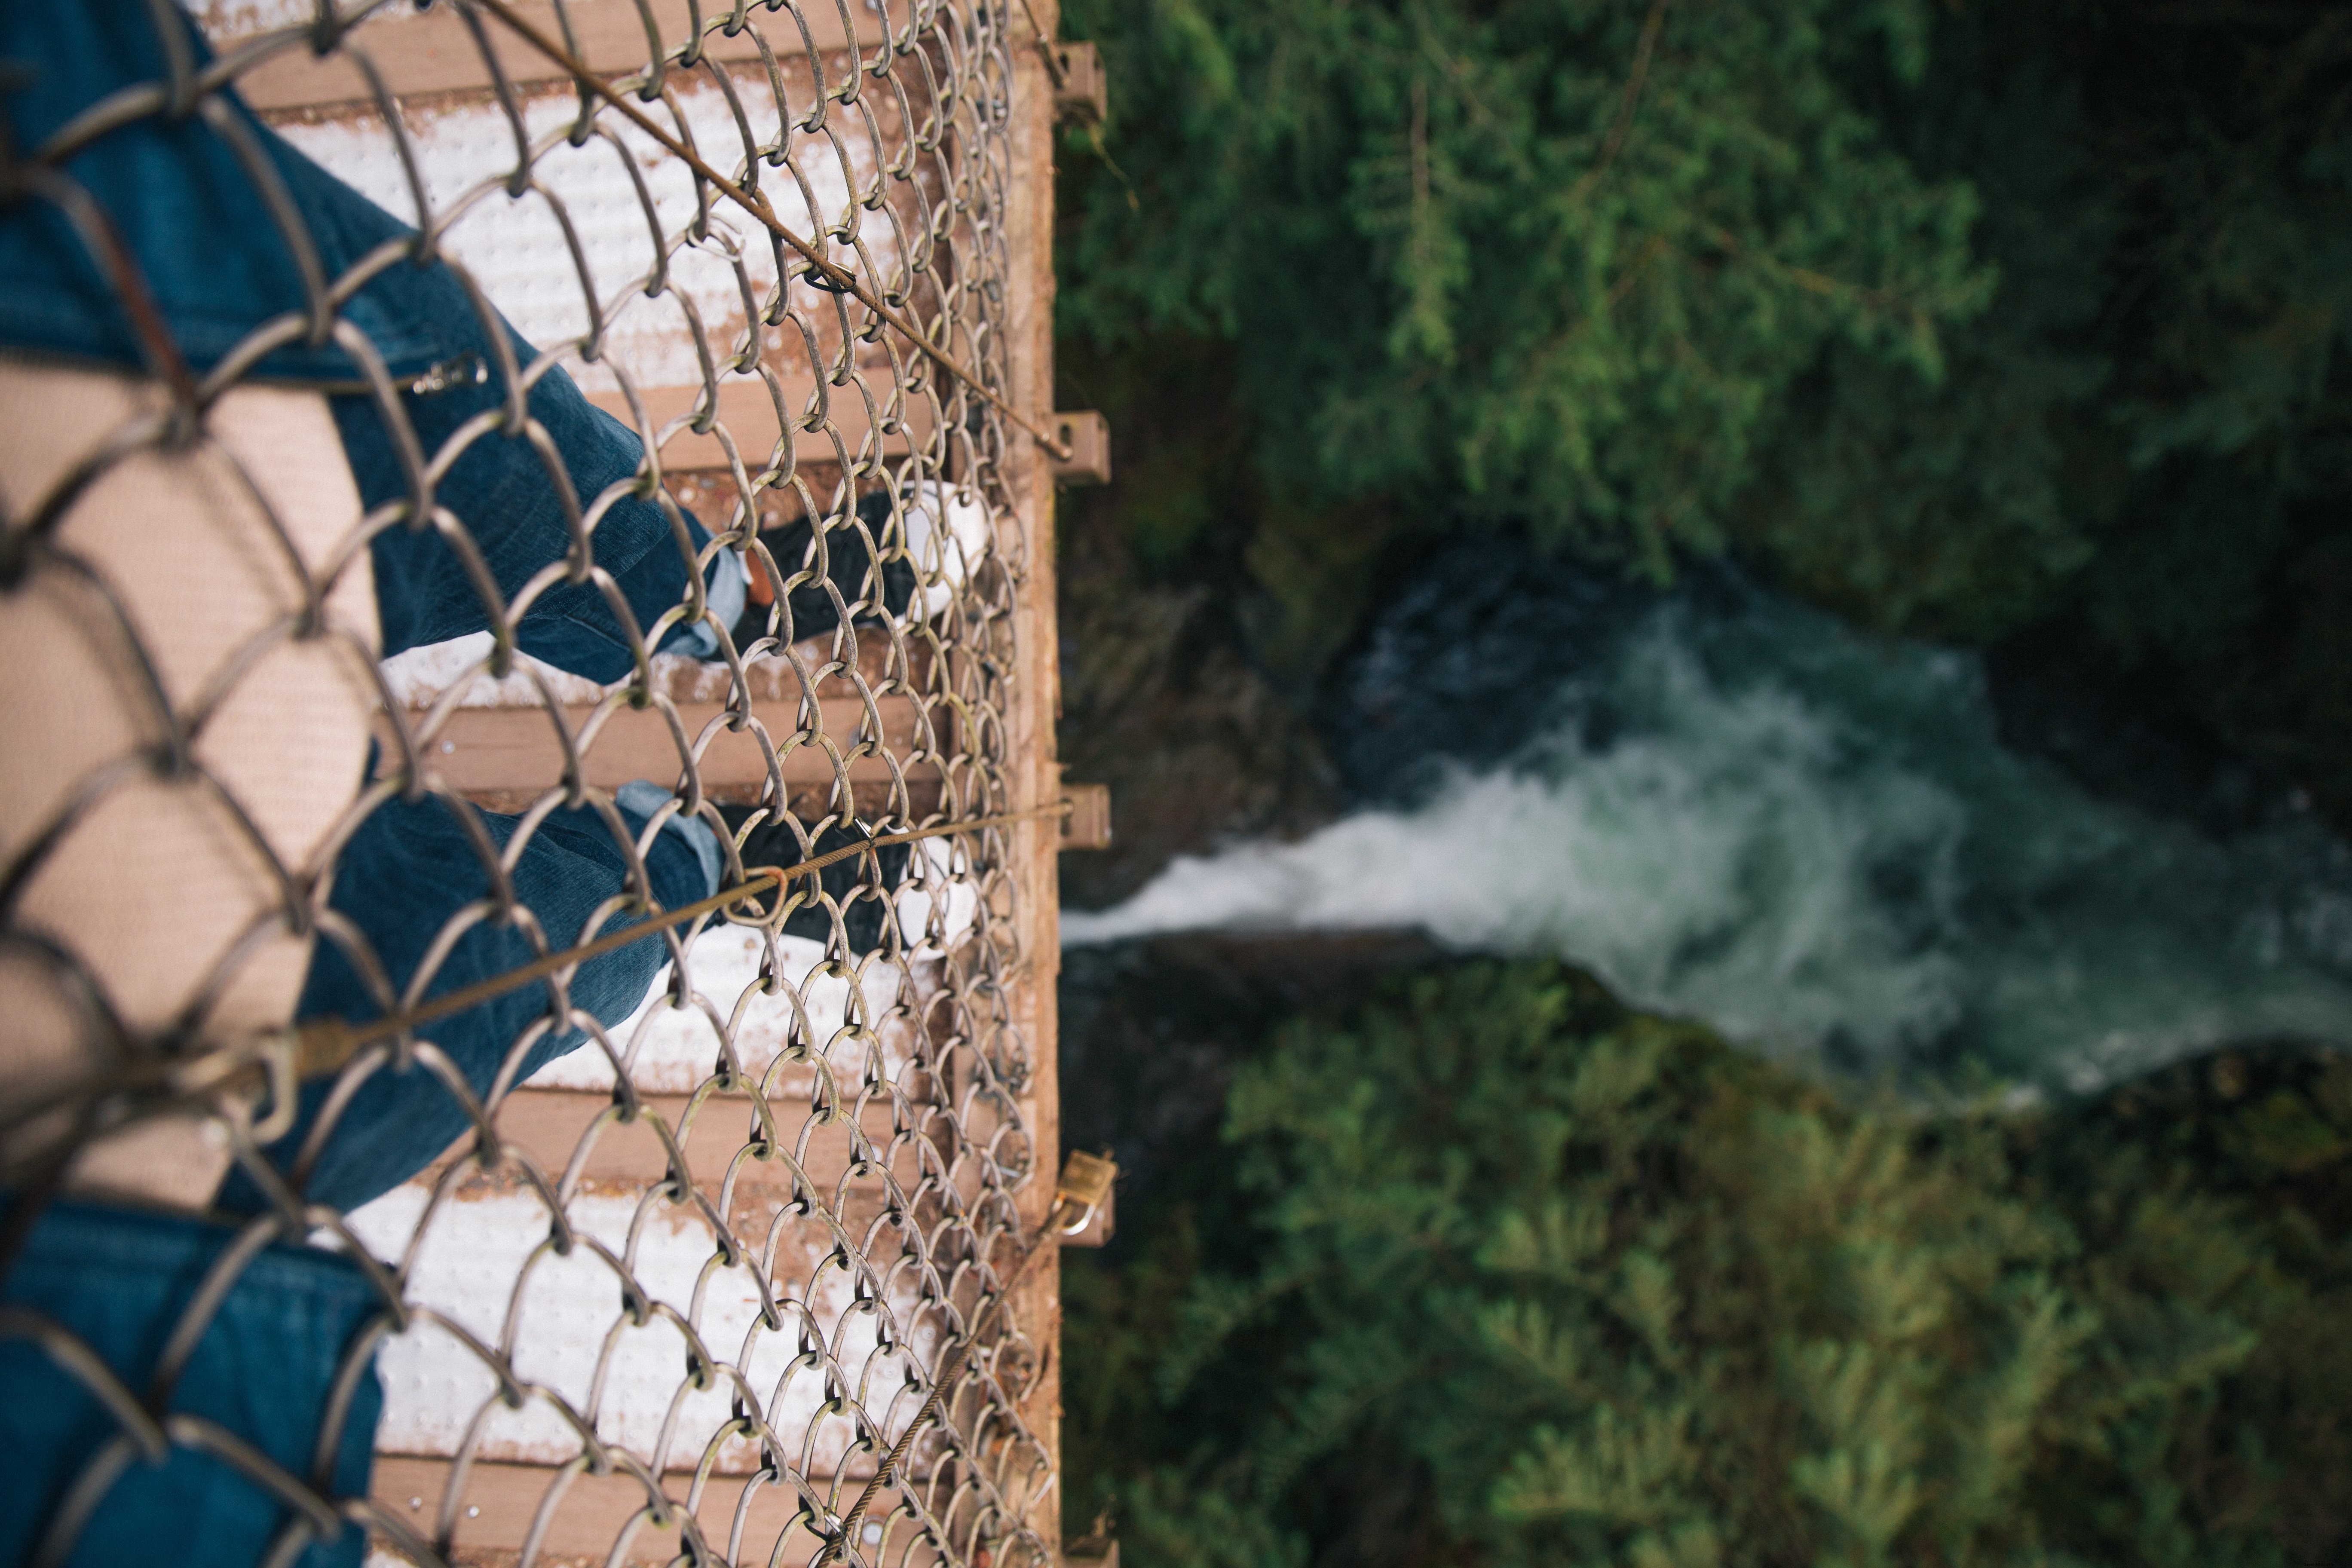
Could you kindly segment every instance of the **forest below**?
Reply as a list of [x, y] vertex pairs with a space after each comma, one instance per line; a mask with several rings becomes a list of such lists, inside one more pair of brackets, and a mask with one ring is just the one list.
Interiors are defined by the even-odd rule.
[[1824, 1085], [1727, 1047], [1702, 1028], [1632, 1014], [1572, 969], [1358, 952], [1356, 968], [1393, 971], [1370, 1004], [1297, 1008], [1295, 974], [1270, 985], [1262, 955], [1195, 938], [1110, 973], [1089, 962], [1072, 1118], [1139, 1160], [1106, 1254], [1065, 1253], [1066, 1529], [1084, 1535], [1103, 1513], [1135, 1562], [1261, 1568], [1367, 1563], [2327, 1563], [2343, 1560], [2352, 1459], [2352, 1058], [2280, 1051], [2224, 1054], [2145, 1079], [2088, 1104], [2019, 1112], [1991, 1094], [1936, 1108]]
[[[1117, 437], [1116, 483], [1062, 500], [1063, 756], [1118, 800], [1118, 847], [1064, 860], [1066, 901], [1096, 909], [1132, 893], [1174, 855], [1325, 823], [1346, 805], [1324, 717], [1373, 619], [1444, 549], [1488, 537], [1655, 584], [1718, 564], [1868, 630], [1964, 649], [1988, 671], [2003, 740], [2098, 793], [2225, 839], [2297, 812], [2352, 833], [2352, 8], [2300, 0], [1824, 5], [1821, 0], [1072, 0], [1063, 34], [1097, 42], [1112, 85], [1108, 121], [1066, 131], [1059, 155], [1060, 406], [1104, 408]], [[1754, 1059], [1691, 1024], [1642, 1016], [1560, 964], [1473, 963], [1409, 943], [1332, 986], [1221, 982], [1241, 960], [1168, 942], [1074, 961], [1065, 989], [1072, 1137], [1145, 1149], [1110, 1250], [1066, 1259], [1067, 1525], [1077, 1535], [1104, 1513], [1137, 1564], [2329, 1562], [2352, 1551], [2352, 1065], [2315, 1041], [2264, 1040], [2072, 1104], [2029, 1103], [1995, 1084], [1950, 1084], [1937, 1103]]]

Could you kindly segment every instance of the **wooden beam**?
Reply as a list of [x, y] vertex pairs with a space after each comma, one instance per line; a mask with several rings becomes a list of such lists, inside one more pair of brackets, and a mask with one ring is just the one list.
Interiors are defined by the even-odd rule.
[[[1036, 47], [1017, 47], [1010, 96], [1003, 327], [1011, 402], [1027, 410], [1054, 407], [1055, 104], [1045, 57]], [[1041, 447], [1009, 433], [1002, 477], [1021, 531], [1013, 645], [1016, 651], [1006, 737], [1006, 770], [1023, 803], [1056, 802], [1061, 785], [1055, 735], [1060, 660], [1056, 618], [1055, 478]], [[1036, 1170], [1061, 1169], [1057, 973], [1060, 960], [1058, 823], [1038, 821], [1015, 831], [1013, 864], [1019, 962], [1012, 981], [1012, 1014], [1027, 1043], [1029, 1073], [1020, 1107]], [[1047, 1474], [1003, 1472], [1008, 1502], [1058, 1563], [1061, 1544], [1061, 1355], [1048, 1356], [1020, 1404], [1019, 1417], [1042, 1446]], [[1028, 1274], [1011, 1302], [1014, 1318], [1033, 1343], [1057, 1347], [1061, 1335], [1060, 1248], [1055, 1247]], [[1059, 37], [1059, 0], [1039, 0], [1018, 6], [1015, 37], [1024, 23], [1041, 43]], [[1053, 1203], [1052, 1182], [1031, 1181], [1020, 1199], [1025, 1224], [1040, 1226]]]
[[[562, 784], [565, 753], [548, 710], [536, 706], [457, 709], [425, 746], [425, 765], [450, 787], [468, 795], [534, 795]], [[639, 778], [671, 786], [683, 776], [679, 747], [664, 713], [651, 708], [617, 710], [608, 714], [581, 759], [588, 784], [608, 790]], [[808, 740], [785, 751], [785, 743], [801, 727], [799, 702], [752, 702], [751, 711], [779, 752], [779, 767], [785, 784], [825, 784], [836, 778], [834, 757], [823, 745]], [[748, 730], [715, 733], [696, 768], [706, 790], [755, 790], [768, 780], [765, 746]], [[901, 759], [917, 745], [919, 715], [912, 700], [894, 695], [877, 700], [886, 749]], [[866, 719], [865, 706], [854, 698], [822, 700], [823, 731], [846, 753]], [[718, 702], [679, 702], [675, 705], [689, 744], [728, 710]], [[847, 771], [852, 782], [887, 782], [893, 775], [885, 757], [866, 755], [850, 762]], [[578, 738], [595, 709], [568, 707], [558, 710], [566, 731]], [[378, 720], [387, 766], [396, 765], [397, 752], [388, 721]], [[910, 777], [935, 783], [940, 764], [935, 762], [907, 767]], [[951, 735], [939, 734], [941, 746], [952, 744]]]
[[[856, 385], [827, 386], [825, 415], [842, 439], [839, 448], [828, 431], [794, 428], [793, 457], [802, 464], [835, 464], [845, 449], [849, 458], [903, 458], [918, 445], [929, 447], [935, 426], [934, 405], [929, 396], [910, 398], [895, 416], [883, 401], [891, 391], [887, 373], [877, 368], [868, 384], [877, 396], [876, 412], [887, 426], [877, 452], [866, 450], [872, 426], [866, 398]], [[728, 376], [719, 383], [717, 420], [728, 432], [750, 477], [766, 468], [782, 431], [775, 397], [761, 376]], [[659, 452], [665, 469], [724, 469], [729, 466], [726, 451], [716, 433], [701, 434], [682, 426], [662, 442]], [[653, 437], [697, 407], [703, 389], [694, 386], [639, 388]], [[797, 424], [812, 403], [817, 384], [812, 376], [780, 376], [784, 420]], [[635, 430], [638, 423], [625, 397], [616, 389], [590, 393], [590, 400]]]
[[[586, 1090], [518, 1089], [502, 1101], [494, 1122], [498, 1131], [552, 1182], [562, 1178], [589, 1127], [614, 1104], [611, 1094]], [[716, 1192], [753, 1131], [753, 1109], [748, 1095], [716, 1095], [699, 1106], [682, 1148], [696, 1186]], [[600, 1130], [581, 1168], [583, 1181], [646, 1188], [668, 1180], [666, 1147], [652, 1124], [642, 1117], [635, 1122], [610, 1122]], [[771, 1110], [811, 1176], [830, 1189], [851, 1163], [853, 1147], [847, 1125], [832, 1121], [809, 1130], [805, 1144], [800, 1142], [809, 1112], [804, 1091], [796, 1098], [771, 1095]], [[790, 1187], [793, 1177], [781, 1161], [748, 1160], [740, 1170], [738, 1190]], [[659, 1117], [674, 1134], [689, 1101], [685, 1095], [648, 1094], [639, 1100], [646, 1114]], [[887, 1100], [864, 1107], [862, 1129], [873, 1144], [886, 1147], [895, 1135]], [[446, 1165], [473, 1149], [475, 1134], [469, 1130], [416, 1179], [430, 1184]], [[859, 1177], [852, 1184], [879, 1189], [880, 1178]]]
[[[475, 1463], [468, 1471], [451, 1543], [458, 1562], [482, 1562], [488, 1553], [520, 1552], [548, 1494], [562, 1474], [556, 1468], [509, 1463]], [[541, 1560], [587, 1558], [604, 1563], [624, 1529], [650, 1502], [644, 1483], [618, 1469], [605, 1476], [577, 1474], [563, 1491], [541, 1543]], [[448, 1459], [382, 1455], [375, 1458], [371, 1492], [377, 1503], [429, 1542], [436, 1532], [440, 1508], [454, 1466]], [[744, 1561], [768, 1562], [772, 1547], [793, 1528], [800, 1501], [791, 1487], [769, 1484], [756, 1489], [743, 1531]], [[707, 1483], [695, 1517], [706, 1541], [725, 1554], [747, 1479], [715, 1476]], [[663, 1530], [648, 1521], [637, 1526], [621, 1562], [666, 1563], [685, 1553], [677, 1523]], [[692, 1474], [667, 1476], [663, 1493], [682, 1506], [692, 1479]], [[807, 1535], [803, 1548], [784, 1553], [790, 1561], [805, 1561], [821, 1542]]]
[[[271, 56], [237, 78], [237, 89], [248, 105], [265, 113], [373, 103], [373, 92], [350, 54], [365, 52], [394, 96], [490, 91], [494, 79], [473, 34], [453, 6], [445, 5], [419, 13], [404, 3], [388, 5], [353, 30], [337, 53], [321, 59], [300, 41]], [[568, 5], [575, 50], [593, 71], [610, 78], [644, 70], [652, 50], [636, 0], [572, 0]], [[500, 69], [516, 87], [570, 80], [545, 55], [487, 16], [483, 26]], [[788, 14], [755, 13], [755, 23], [782, 63], [806, 57], [807, 44]], [[802, 7], [819, 54], [843, 52], [851, 42], [842, 25], [842, 7], [819, 4]], [[691, 21], [688, 0], [649, 0], [665, 54], [685, 43]], [[720, 30], [706, 34], [705, 53], [720, 63], [759, 63], [761, 57], [750, 28], [731, 37]], [[545, 35], [561, 40], [564, 33], [551, 0], [518, 0], [517, 12]], [[857, 46], [867, 53], [880, 41], [880, 28], [859, 5]], [[215, 35], [210, 41], [224, 55], [258, 36]], [[705, 20], [724, 10], [704, 4]]]

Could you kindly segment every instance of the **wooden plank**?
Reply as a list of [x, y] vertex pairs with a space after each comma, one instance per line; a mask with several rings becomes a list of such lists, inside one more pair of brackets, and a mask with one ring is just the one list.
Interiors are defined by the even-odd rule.
[[[551, 1182], [562, 1179], [590, 1125], [614, 1103], [609, 1094], [577, 1090], [520, 1089], [509, 1094], [495, 1121], [499, 1133], [529, 1157]], [[646, 1187], [668, 1179], [665, 1145], [649, 1121], [609, 1123], [600, 1130], [581, 1169], [583, 1181]], [[752, 1109], [746, 1096], [714, 1096], [698, 1110], [683, 1147], [695, 1184], [717, 1191], [752, 1130]], [[810, 1176], [830, 1189], [850, 1164], [852, 1147], [847, 1127], [835, 1122], [813, 1129], [800, 1155]], [[798, 1151], [810, 1111], [806, 1100], [769, 1097], [780, 1136]], [[738, 1190], [791, 1186], [791, 1169], [780, 1161], [745, 1161], [738, 1175]], [[687, 1096], [646, 1095], [640, 1103], [675, 1132], [687, 1106]], [[866, 1136], [877, 1147], [887, 1145], [893, 1135], [887, 1102], [869, 1104], [862, 1119]], [[419, 1179], [430, 1184], [450, 1162], [472, 1147], [473, 1133], [463, 1134]], [[860, 1177], [853, 1184], [881, 1190], [880, 1178]]]
[[[467, 795], [525, 795], [561, 785], [565, 765], [564, 750], [547, 711], [538, 707], [455, 709], [426, 745], [426, 766], [449, 786]], [[682, 777], [680, 748], [664, 713], [651, 708], [617, 710], [608, 714], [581, 758], [588, 784], [608, 790], [639, 778], [670, 786]], [[828, 784], [836, 778], [835, 760], [824, 746], [807, 739], [786, 752], [783, 746], [798, 731], [800, 703], [753, 701], [751, 710], [779, 751], [779, 768], [786, 784]], [[748, 729], [714, 734], [696, 768], [706, 790], [755, 790], [769, 779], [765, 749]], [[876, 702], [882, 723], [881, 742], [910, 776], [935, 783], [940, 764], [904, 763], [920, 735], [919, 712], [910, 699], [890, 695]], [[845, 754], [852, 748], [866, 716], [864, 704], [853, 698], [822, 700], [823, 731]], [[728, 710], [717, 702], [676, 703], [689, 744]], [[887, 782], [893, 775], [888, 759], [870, 753], [848, 763], [852, 782]], [[557, 710], [568, 732], [578, 738], [594, 709], [569, 706]], [[383, 767], [398, 765], [389, 720], [379, 718], [379, 733], [385, 742]]]
[[[1015, 48], [1008, 128], [1005, 317], [1010, 401], [1022, 409], [1054, 408], [1054, 155], [1056, 140], [1052, 83], [1038, 48]], [[1059, 658], [1055, 574], [1055, 482], [1044, 449], [1009, 430], [1003, 481], [1023, 532], [1013, 628], [1018, 658], [1008, 719], [1008, 771], [1024, 803], [1054, 803], [1062, 785], [1055, 751]], [[1013, 846], [1021, 965], [1013, 984], [1013, 1012], [1029, 1045], [1031, 1072], [1021, 1110], [1040, 1171], [1057, 1172], [1061, 1165], [1057, 992], [1059, 956], [1058, 822], [1023, 823]], [[1047, 1562], [1058, 1562], [1062, 1539], [1060, 1354], [1053, 1354], [1027, 1387], [1016, 1415], [1043, 1448], [1043, 1474], [1007, 1455], [1000, 1474], [1006, 1504], [1042, 1542]], [[1060, 1249], [1053, 1247], [1015, 1291], [1011, 1307], [1023, 1333], [1035, 1344], [1058, 1347], [1061, 1334]], [[1018, 13], [1043, 40], [1058, 37], [1058, 0], [1037, 0]], [[1051, 1182], [1032, 1181], [1021, 1198], [1025, 1221], [1041, 1225], [1053, 1200]]]
[[[937, 423], [930, 397], [910, 397], [895, 416], [886, 404], [893, 389], [886, 366], [862, 373], [885, 429], [877, 451], [866, 450], [875, 422], [857, 385], [827, 386], [825, 415], [841, 437], [839, 447], [827, 430], [794, 428], [793, 458], [803, 464], [837, 464], [845, 452], [850, 459], [897, 458], [930, 443]], [[719, 383], [717, 422], [725, 427], [749, 476], [768, 468], [782, 431], [775, 399], [762, 377], [729, 375]], [[666, 469], [726, 469], [730, 463], [717, 433], [700, 434], [682, 426], [661, 443], [660, 455]], [[652, 436], [697, 407], [703, 389], [694, 386], [639, 388]], [[817, 384], [814, 377], [780, 375], [785, 418], [797, 423], [810, 405]], [[638, 423], [625, 397], [617, 389], [590, 393], [590, 400], [635, 430]]]
[[[365, 51], [394, 96], [490, 91], [494, 80], [474, 36], [454, 6], [444, 5], [418, 13], [403, 1], [384, 6], [351, 33], [342, 49]], [[281, 111], [372, 102], [374, 95], [361, 69], [343, 51], [321, 59], [299, 42], [241, 74], [236, 86], [247, 102], [258, 111]], [[649, 38], [635, 0], [572, 0], [568, 6], [575, 50], [591, 70], [611, 79], [644, 70], [650, 58]], [[484, 27], [500, 70], [517, 87], [571, 79], [558, 66], [497, 19], [484, 16]], [[806, 58], [807, 41], [790, 13], [755, 9], [753, 21], [782, 62]], [[840, 6], [817, 2], [802, 7], [818, 54], [835, 54], [848, 46]], [[688, 0], [650, 0], [665, 54], [685, 42], [690, 24]], [[750, 28], [730, 38], [723, 31], [706, 34], [705, 53], [724, 64], [758, 63], [761, 58]], [[518, 0], [516, 12], [551, 39], [562, 40], [562, 27], [551, 0]], [[878, 20], [862, 5], [853, 8], [861, 52], [870, 54], [881, 38]], [[251, 38], [219, 34], [211, 40], [224, 55]], [[706, 21], [721, 10], [706, 3], [702, 8]]]
[[[479, 1562], [487, 1553], [519, 1552], [560, 1472], [555, 1468], [508, 1463], [476, 1463], [467, 1475], [451, 1542], [459, 1562]], [[642, 1481], [617, 1469], [608, 1476], [576, 1475], [564, 1490], [541, 1542], [541, 1557], [605, 1559], [623, 1531], [650, 1502]], [[381, 1455], [376, 1458], [370, 1492], [378, 1504], [429, 1542], [436, 1532], [442, 1502], [452, 1479], [452, 1460]], [[800, 1500], [790, 1488], [762, 1484], [754, 1490], [743, 1533], [743, 1562], [766, 1562], [772, 1546], [793, 1528]], [[747, 1483], [744, 1479], [714, 1477], [707, 1483], [695, 1517], [707, 1542], [724, 1553]], [[664, 1530], [649, 1521], [638, 1526], [621, 1562], [666, 1563], [685, 1551], [676, 1521]], [[683, 1505], [692, 1477], [674, 1475], [664, 1479], [666, 1497]], [[786, 1552], [788, 1561], [806, 1560], [820, 1543], [803, 1531], [804, 1544]]]
[[[459, 1564], [513, 1563], [558, 1472], [553, 1467], [478, 1462], [468, 1471], [453, 1533], [451, 1560]], [[604, 1478], [580, 1473], [568, 1485], [541, 1541], [539, 1560], [606, 1562], [621, 1531], [649, 1502], [644, 1482], [618, 1469]], [[446, 1459], [384, 1455], [377, 1457], [370, 1493], [379, 1504], [427, 1541], [436, 1532], [441, 1505], [455, 1467]], [[758, 1485], [745, 1515], [737, 1563], [807, 1562], [822, 1542], [794, 1522], [800, 1501], [789, 1486]], [[694, 1518], [714, 1554], [725, 1555], [748, 1480], [714, 1475], [707, 1483]], [[928, 1568], [940, 1560], [936, 1551], [911, 1535], [912, 1525], [902, 1516], [891, 1521], [887, 1542], [867, 1536], [869, 1561], [887, 1561], [896, 1568]], [[677, 1560], [686, 1551], [676, 1521], [662, 1529], [649, 1520], [640, 1524], [619, 1562], [661, 1563]], [[845, 1507], [870, 1469], [869, 1461], [852, 1463], [838, 1506]], [[672, 1474], [662, 1480], [663, 1495], [682, 1506], [692, 1477]], [[820, 1489], [832, 1483], [830, 1475], [811, 1479]]]

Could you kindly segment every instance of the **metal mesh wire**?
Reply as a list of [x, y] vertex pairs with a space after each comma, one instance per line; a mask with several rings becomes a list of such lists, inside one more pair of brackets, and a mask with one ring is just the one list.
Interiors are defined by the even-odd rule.
[[[106, 1412], [109, 1433], [47, 1498], [26, 1535], [37, 1559], [70, 1560], [124, 1475], [191, 1449], [272, 1499], [274, 1561], [364, 1528], [374, 1553], [428, 1561], [1016, 1562], [1054, 1555], [1047, 1303], [994, 1314], [942, 1419], [856, 1531], [841, 1519], [1027, 1245], [1052, 1153], [1023, 1012], [1022, 856], [1052, 855], [1051, 823], [999, 826], [878, 850], [640, 943], [668, 961], [643, 1004], [598, 1005], [583, 966], [533, 983], [479, 1060], [447, 1044], [489, 1010], [339, 1048], [296, 1000], [328, 954], [383, 1014], [466, 982], [469, 939], [509, 958], [558, 952], [663, 904], [658, 868], [715, 846], [719, 886], [870, 837], [1003, 816], [1039, 805], [1018, 743], [1029, 545], [1012, 468], [1033, 458], [1012, 395], [1009, 128], [1031, 20], [974, 0], [540, 0], [529, 4], [217, 0], [193, 12], [133, 7], [165, 67], [9, 155], [8, 206], [64, 215], [115, 293], [143, 362], [135, 373], [0, 351], [6, 519], [7, 906], [0, 939], [7, 1268], [72, 1202], [201, 1215], [221, 1238], [174, 1289], [166, 1342], [134, 1370], [53, 1310], [0, 1307], [0, 1342], [35, 1348]], [[121, 239], [140, 220], [92, 195], [77, 162], [146, 122], [203, 125], [236, 153], [302, 277], [302, 304], [205, 354]], [[372, 1295], [299, 1464], [182, 1411], [179, 1390], [223, 1307], [289, 1247], [341, 1254]], [[319, 1176], [376, 1085], [400, 1079], [459, 1114], [457, 1135], [419, 1174], [345, 1213]], [[362, 309], [372, 281], [436, 264], [516, 329], [482, 353], [404, 366]], [[463, 574], [468, 629], [385, 658], [383, 537], [430, 537]], [[252, 135], [257, 123], [404, 226], [339, 268]], [[534, 391], [558, 373], [643, 438], [642, 454], [597, 490], [569, 493], [578, 426], [544, 418]], [[685, 585], [657, 616], [600, 548], [621, 505], [653, 502]], [[559, 504], [562, 538], [518, 562], [508, 493], [456, 484], [474, 452], [515, 455]], [[531, 657], [530, 616], [571, 593], [564, 614], [618, 625], [617, 678]], [[457, 824], [465, 855], [438, 879], [354, 850], [401, 812]], [[399, 492], [369, 504], [325, 453], [361, 419], [380, 420]], [[341, 1495], [334, 1462], [373, 1369], [383, 1392], [369, 1496]], [[414, 952], [385, 952], [354, 902], [381, 896], [408, 911]], [[608, 871], [551, 900], [537, 858], [565, 848]], [[333, 348], [356, 375], [286, 374], [284, 355]], [[445, 430], [432, 400], [470, 395], [480, 410]]]

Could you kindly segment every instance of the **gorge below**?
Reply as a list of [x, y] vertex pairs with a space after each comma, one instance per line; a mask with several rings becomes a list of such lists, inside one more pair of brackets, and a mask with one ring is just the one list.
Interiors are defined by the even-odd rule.
[[1701, 1020], [1751, 1049], [1840, 1073], [1924, 1083], [1990, 1078], [2027, 1095], [2082, 1095], [2223, 1045], [2352, 1043], [2352, 856], [2288, 781], [2174, 741], [2062, 668], [1991, 668], [1979, 654], [1875, 637], [1753, 584], [1730, 568], [1695, 568], [1664, 589], [1491, 535], [1438, 549], [1392, 595], [1333, 680], [1318, 718], [1345, 808], [1338, 819], [1291, 841], [1249, 840], [1173, 859], [1136, 894], [1101, 911], [1065, 910], [1064, 944], [1074, 951], [1186, 931], [1257, 935], [1419, 931], [1443, 952], [1559, 956], [1590, 971], [1635, 1007]]

